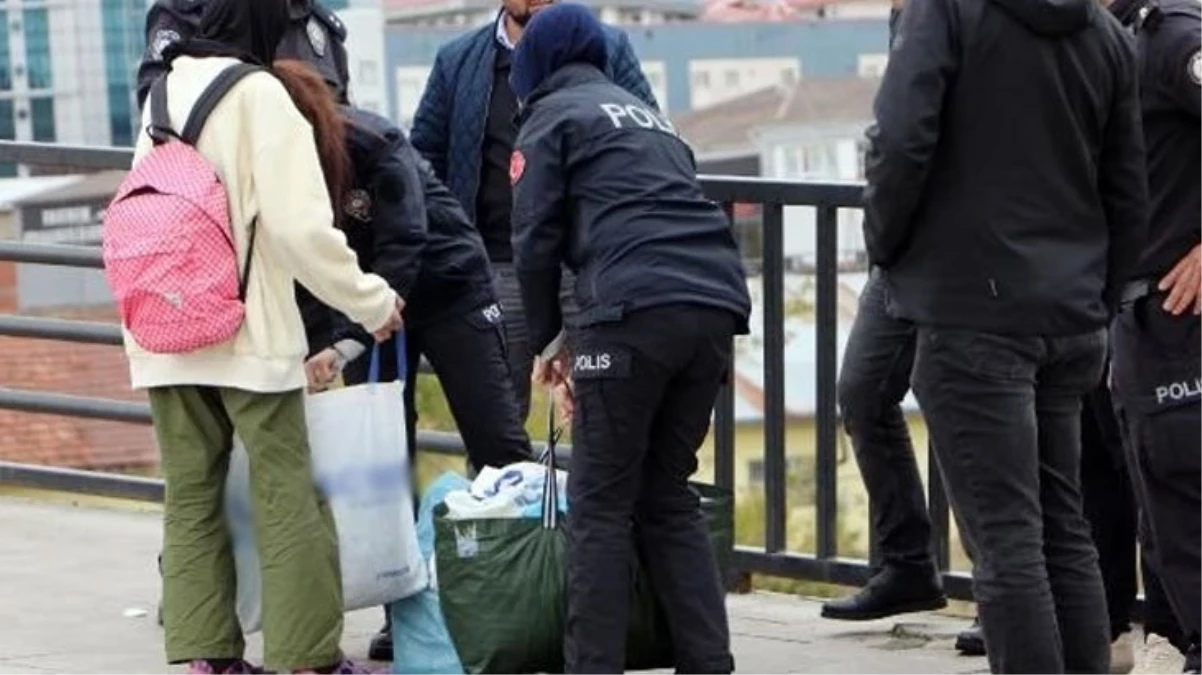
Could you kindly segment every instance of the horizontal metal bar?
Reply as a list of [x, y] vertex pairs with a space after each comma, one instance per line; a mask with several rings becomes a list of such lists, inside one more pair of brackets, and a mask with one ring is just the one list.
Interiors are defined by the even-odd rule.
[[[0, 336], [49, 340], [87, 344], [118, 346], [123, 345], [123, 336], [120, 326], [110, 323], [5, 314], [0, 314]], [[432, 367], [423, 356], [419, 363], [419, 374], [434, 374]]]
[[123, 344], [123, 334], [119, 325], [111, 323], [71, 320], [55, 318], [0, 314], [0, 335], [12, 337], [52, 340], [77, 343], [119, 346]]
[[[806, 182], [747, 177], [701, 175], [700, 178], [708, 196], [716, 201], [745, 202], [766, 202], [790, 205], [828, 205], [842, 207], [858, 207], [862, 202], [862, 185], [849, 182]], [[78, 146], [31, 142], [0, 141], [0, 162], [40, 165], [62, 165], [84, 168], [109, 169], [126, 169], [132, 164], [133, 152], [128, 148], [93, 146]]]
[[820, 205], [845, 208], [858, 208], [862, 206], [863, 184], [851, 182], [807, 182], [749, 177], [698, 175], [706, 196], [717, 202], [763, 203], [774, 203], [790, 206], [816, 206]]
[[6, 462], [0, 462], [0, 485], [20, 487], [148, 502], [163, 502], [163, 480], [158, 479], [48, 466], [31, 465]]
[[[0, 486], [20, 487], [76, 494], [161, 503], [163, 499], [164, 483], [161, 479], [41, 465], [34, 465], [0, 461]], [[457, 434], [443, 432], [419, 432], [417, 442], [420, 451], [449, 455], [463, 455], [463, 446], [460, 438]]]
[[[143, 403], [104, 398], [86, 397], [39, 391], [0, 387], [0, 408], [36, 414], [62, 415], [83, 418], [130, 423], [149, 424], [151, 420], [149, 405]], [[460, 455], [465, 453], [462, 439], [458, 434], [446, 432], [419, 431], [417, 442], [419, 449], [436, 453]], [[561, 444], [557, 449], [557, 457], [562, 461], [570, 460], [571, 446]], [[545, 447], [545, 443], [534, 443], [536, 455], [542, 452]]]
[[66, 166], [99, 169], [128, 169], [132, 163], [133, 149], [101, 146], [85, 146], [30, 142], [0, 141], [0, 162], [52, 166]]
[[94, 246], [31, 243], [12, 240], [0, 240], [0, 261], [22, 263], [98, 269], [103, 269], [103, 259], [100, 247]]
[[[730, 567], [741, 572], [788, 578], [802, 579], [847, 586], [864, 586], [874, 572], [866, 561], [841, 558], [820, 559], [809, 555], [785, 552], [768, 554], [761, 549], [735, 547]], [[944, 589], [951, 598], [972, 601], [971, 577], [967, 573], [943, 573]]]
[[30, 413], [59, 415], [121, 422], [146, 424], [150, 422], [149, 406], [144, 403], [92, 397], [86, 397], [56, 393], [0, 387], [0, 408]]

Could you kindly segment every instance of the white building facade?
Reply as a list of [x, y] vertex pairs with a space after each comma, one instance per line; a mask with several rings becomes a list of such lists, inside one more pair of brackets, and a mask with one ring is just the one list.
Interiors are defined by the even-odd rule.
[[[864, 178], [864, 132], [871, 120], [852, 120], [808, 125], [785, 125], [760, 127], [751, 134], [760, 155], [762, 173], [765, 177], [820, 182], [861, 182]], [[812, 207], [784, 207], [784, 244], [785, 258], [812, 264], [816, 259], [816, 210]], [[858, 209], [841, 209], [837, 212], [839, 261], [849, 263], [863, 260], [865, 248], [862, 229], [863, 213]]]

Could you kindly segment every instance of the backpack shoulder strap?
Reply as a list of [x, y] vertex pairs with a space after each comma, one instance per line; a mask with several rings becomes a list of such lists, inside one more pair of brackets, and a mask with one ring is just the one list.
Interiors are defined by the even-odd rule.
[[180, 137], [183, 142], [194, 146], [198, 140], [205, 123], [217, 105], [233, 86], [245, 77], [263, 68], [249, 64], [241, 63], [230, 67], [221, 72], [205, 90], [198, 99], [189, 115]]
[[151, 117], [147, 132], [156, 145], [163, 143], [176, 135], [170, 123], [167, 94], [167, 73], [163, 73], [153, 84], [150, 93]]

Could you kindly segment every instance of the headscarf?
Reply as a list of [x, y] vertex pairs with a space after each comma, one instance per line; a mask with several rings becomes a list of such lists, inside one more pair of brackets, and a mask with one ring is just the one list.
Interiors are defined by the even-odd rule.
[[608, 49], [606, 35], [602, 26], [589, 9], [582, 5], [569, 3], [558, 3], [536, 13], [526, 26], [512, 56], [510, 83], [518, 99], [523, 102], [548, 77], [569, 63], [586, 63], [604, 71], [608, 60]]
[[164, 51], [164, 58], [169, 61], [179, 55], [187, 55], [199, 57], [218, 56], [234, 57], [248, 63], [270, 66], [277, 48], [289, 24], [289, 11], [288, 0], [207, 0], [203, 9], [197, 32], [191, 39], [171, 45]]

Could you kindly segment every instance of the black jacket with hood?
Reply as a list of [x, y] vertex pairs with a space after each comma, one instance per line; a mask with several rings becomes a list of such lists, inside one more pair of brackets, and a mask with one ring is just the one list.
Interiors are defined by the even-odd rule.
[[538, 354], [562, 328], [559, 295], [561, 265], [566, 264], [576, 275], [577, 326], [620, 321], [626, 313], [669, 304], [693, 304], [730, 310], [745, 332], [750, 306], [744, 271], [728, 219], [719, 206], [705, 197], [697, 180], [693, 152], [664, 117], [604, 75], [604, 36], [588, 10], [564, 3], [543, 11], [530, 22], [514, 54], [511, 81], [524, 106], [510, 174], [514, 185], [513, 228], [514, 265], [520, 281], [532, 350]]
[[902, 13], [888, 68], [874, 104], [876, 123], [870, 131], [866, 163], [865, 234], [870, 261], [886, 269], [896, 314], [917, 323], [1009, 334], [1061, 335], [1085, 332], [1105, 325], [1145, 233], [1148, 203], [1133, 39], [1096, 0], [910, 0]]

